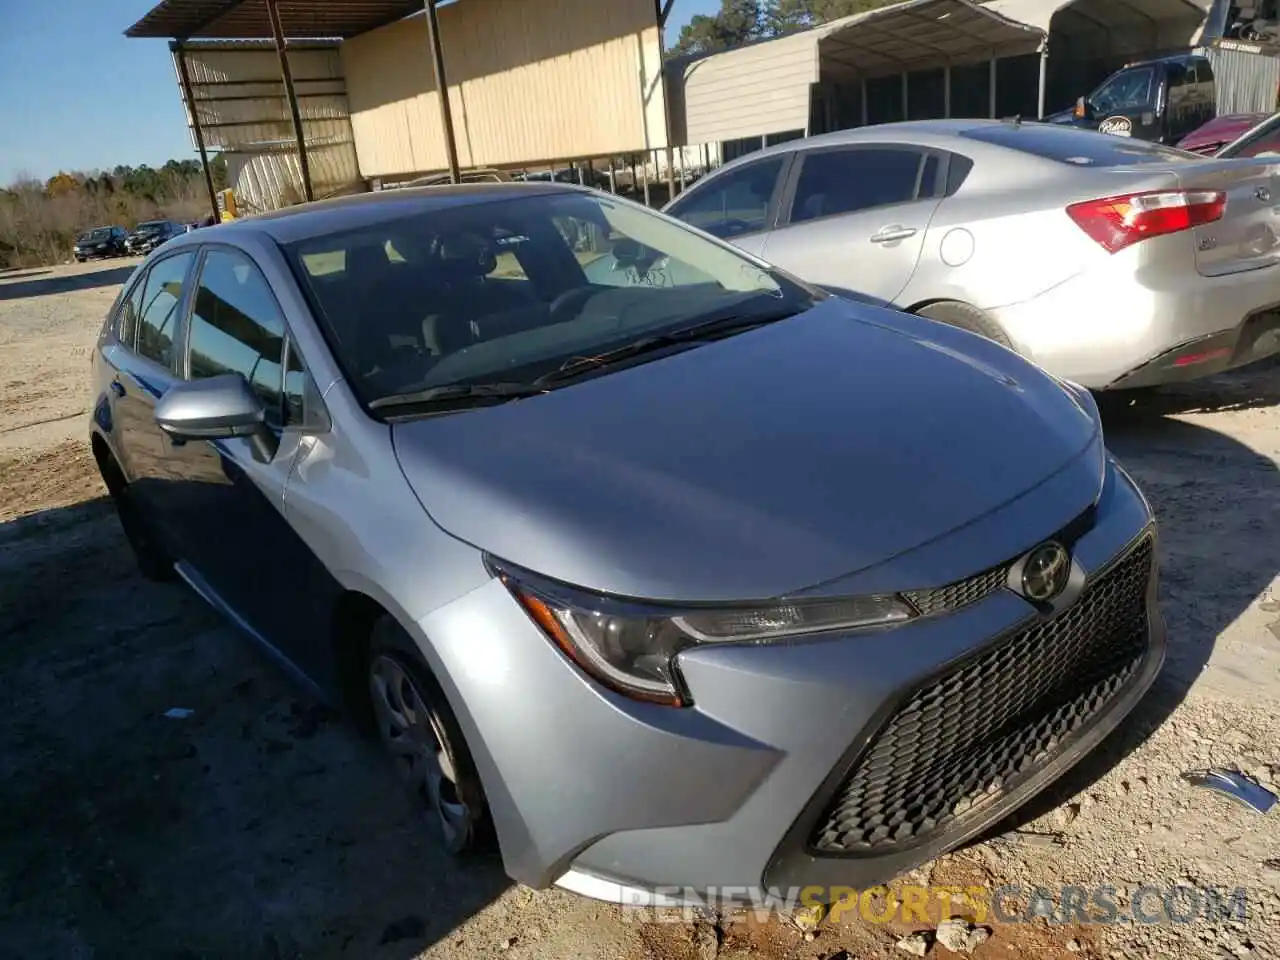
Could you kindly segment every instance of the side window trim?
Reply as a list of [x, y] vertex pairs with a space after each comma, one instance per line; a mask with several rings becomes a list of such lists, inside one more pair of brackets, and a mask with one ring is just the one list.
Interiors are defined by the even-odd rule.
[[[911, 144], [886, 141], [871, 143], [841, 144], [796, 150], [788, 172], [788, 183], [778, 211], [776, 229], [782, 229], [827, 221], [835, 218], [880, 210], [885, 210], [926, 199], [942, 200], [946, 184], [946, 170], [948, 163], [946, 152]], [[851, 213], [836, 213], [797, 222], [791, 220], [796, 193], [803, 170], [805, 160], [809, 156], [833, 152], [856, 152], [874, 149], [892, 149], [909, 150], [919, 155], [914, 195], [910, 199], [890, 204], [884, 204]], [[921, 175], [930, 154], [940, 157], [939, 171], [935, 179], [935, 197], [920, 197]]]
[[130, 352], [135, 352], [135, 348], [137, 332], [137, 320], [135, 316], [130, 338], [127, 344], [120, 336], [120, 322], [123, 311], [135, 293], [145, 290], [145, 284], [150, 272], [150, 265], [145, 269], [139, 269], [132, 282], [128, 286], [115, 305], [110, 319], [109, 328], [112, 335], [120, 345]]

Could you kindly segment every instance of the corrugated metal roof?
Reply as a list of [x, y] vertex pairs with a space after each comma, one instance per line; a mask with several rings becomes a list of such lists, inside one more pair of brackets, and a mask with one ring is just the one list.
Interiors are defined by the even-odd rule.
[[[905, 72], [915, 69], [1011, 55], [1035, 47], [1047, 31], [1047, 27], [1004, 12], [996, 3], [981, 4], [963, 0], [907, 0], [833, 21], [813, 30], [824, 58], [849, 56], [848, 66], [862, 75]], [[1186, 0], [1164, 0], [1181, 3]]]
[[1060, 12], [1077, 8], [1076, 12], [1102, 27], [1123, 27], [1134, 23], [1149, 24], [1156, 22], [1181, 21], [1198, 25], [1205, 15], [1205, 9], [1191, 0], [1107, 0], [1100, 2], [1093, 0], [989, 0], [984, 6], [1004, 17], [1048, 31], [1053, 17]]
[[[262, 0], [163, 0], [125, 32], [126, 37], [192, 39], [270, 38], [272, 34], [266, 3]], [[298, 38], [345, 38], [364, 33], [423, 10], [422, 0], [277, 0], [284, 36]]]

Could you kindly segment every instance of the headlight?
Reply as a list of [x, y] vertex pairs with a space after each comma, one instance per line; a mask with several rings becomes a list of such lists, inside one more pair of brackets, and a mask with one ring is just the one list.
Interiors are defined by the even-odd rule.
[[899, 623], [917, 615], [907, 602], [896, 595], [772, 602], [757, 605], [674, 608], [606, 597], [557, 584], [490, 560], [490, 566], [534, 621], [563, 652], [584, 671], [609, 688], [635, 699], [672, 706], [686, 706], [691, 702], [676, 668], [676, 657], [683, 649], [713, 643], [751, 643]]

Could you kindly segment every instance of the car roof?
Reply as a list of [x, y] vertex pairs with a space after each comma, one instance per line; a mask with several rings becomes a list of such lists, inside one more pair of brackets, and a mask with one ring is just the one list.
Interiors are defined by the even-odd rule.
[[346, 229], [356, 229], [403, 218], [442, 210], [526, 197], [592, 191], [575, 185], [555, 183], [483, 182], [420, 187], [408, 187], [311, 202], [214, 226], [219, 236], [228, 238], [236, 234], [251, 233], [265, 235], [279, 243], [289, 243]]

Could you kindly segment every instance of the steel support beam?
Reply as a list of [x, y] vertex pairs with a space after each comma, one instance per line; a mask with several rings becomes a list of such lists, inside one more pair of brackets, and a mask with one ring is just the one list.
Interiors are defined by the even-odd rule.
[[180, 81], [192, 123], [192, 128], [208, 193], [212, 213], [215, 223], [220, 222], [220, 212], [218, 207], [217, 198], [202, 131], [194, 98], [184, 49], [179, 41], [173, 47], [178, 63]]
[[461, 182], [460, 171], [447, 77], [443, 57], [436, 6], [438, 0], [424, 0], [434, 76], [440, 104], [441, 121], [445, 142], [448, 167], [451, 182], [457, 184]]
[[265, 0], [281, 71], [287, 101], [289, 106], [298, 152], [304, 199], [309, 202], [314, 199], [303, 126], [286, 50], [286, 45], [276, 0]]

